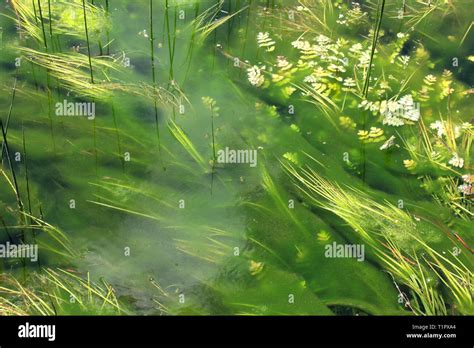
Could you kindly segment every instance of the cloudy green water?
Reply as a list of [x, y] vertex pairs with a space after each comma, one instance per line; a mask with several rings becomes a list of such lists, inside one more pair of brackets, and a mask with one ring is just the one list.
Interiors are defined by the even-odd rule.
[[[156, 71], [157, 81], [165, 87], [170, 84], [170, 66], [166, 14], [174, 34], [174, 17], [176, 12], [176, 39], [173, 63], [174, 77], [190, 102], [183, 101], [184, 109], [159, 106], [160, 145], [157, 141], [154, 106], [145, 98], [118, 93], [110, 102], [97, 101], [95, 122], [84, 118], [52, 118], [52, 129], [48, 115], [48, 95], [41, 89], [35, 89], [33, 75], [27, 63], [19, 69], [27, 76], [19, 78], [9, 134], [12, 150], [21, 149], [21, 128], [25, 128], [34, 211], [42, 210], [45, 220], [61, 228], [68, 236], [80, 256], [70, 263], [81, 272], [90, 271], [93, 277], [107, 279], [116, 288], [117, 294], [139, 313], [160, 313], [158, 302], [165, 304], [172, 313], [332, 314], [327, 306], [353, 307], [372, 314], [391, 314], [402, 313], [392, 279], [372, 261], [360, 263], [353, 259], [332, 260], [324, 257], [324, 243], [317, 240], [316, 233], [326, 230], [336, 242], [357, 242], [342, 221], [325, 212], [308, 208], [299, 201], [294, 187], [279, 165], [284, 153], [304, 151], [326, 166], [320, 171], [334, 181], [374, 190], [379, 197], [395, 204], [402, 198], [408, 206], [416, 204], [427, 217], [448, 213], [430, 203], [414, 177], [403, 175], [402, 158], [388, 154], [382, 159], [377, 149], [367, 151], [364, 178], [360, 168], [348, 166], [343, 160], [344, 152], [356, 159], [360, 156], [360, 144], [337, 131], [312, 105], [295, 100], [296, 115], [290, 115], [284, 101], [259, 94], [247, 84], [245, 70], [234, 67], [229, 55], [258, 62], [258, 54], [254, 43], [256, 32], [275, 21], [258, 15], [256, 3], [227, 23], [202, 46], [192, 39], [192, 23], [197, 4], [190, 1], [171, 2], [168, 11], [161, 3], [154, 8]], [[111, 52], [122, 52], [131, 62], [122, 75], [129, 83], [144, 81], [152, 83], [149, 44], [148, 8], [144, 2], [111, 1]], [[258, 165], [216, 165], [213, 173], [212, 114], [214, 118], [214, 140], [216, 148], [250, 149], [258, 151]], [[9, 105], [14, 73], [11, 63], [16, 53], [4, 50], [1, 59], [2, 105]], [[205, 162], [199, 165], [168, 130], [168, 120], [174, 120], [185, 132]], [[265, 269], [257, 283], [248, 273], [249, 261], [265, 259]], [[2, 18], [4, 44], [16, 41], [11, 22]], [[277, 201], [263, 189], [265, 172], [269, 174], [281, 201]], [[46, 251], [40, 254], [43, 264], [63, 266], [64, 262]], [[201, 102], [203, 97], [213, 97], [219, 110], [213, 112]], [[295, 201], [295, 208], [290, 213], [280, 208], [291, 200]], [[295, 306], [289, 306], [287, 297], [290, 292], [299, 298]], [[242, 6], [244, 2], [232, 1], [223, 8]], [[69, 49], [77, 43], [66, 39], [62, 44]], [[61, 102], [67, 95], [54, 93], [53, 98]], [[215, 3], [200, 1], [201, 10]], [[130, 161], [123, 161], [118, 154], [130, 155]], [[164, 295], [153, 284], [158, 284], [168, 295]], [[23, 168], [17, 167], [18, 176], [24, 175]], [[179, 18], [181, 9], [185, 11], [185, 19]], [[93, 42], [93, 53], [97, 54], [97, 44]], [[75, 208], [71, 209], [69, 200], [74, 200]], [[298, 124], [298, 132], [289, 125]]]

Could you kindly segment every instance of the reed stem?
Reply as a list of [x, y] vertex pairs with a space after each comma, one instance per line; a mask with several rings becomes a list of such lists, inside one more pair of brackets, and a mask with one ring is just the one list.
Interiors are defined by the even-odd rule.
[[[13, 86], [12, 95], [10, 103], [9, 109], [6, 121], [5, 130], [5, 136], [7, 135], [9, 124], [11, 118], [13, 107], [14, 102], [16, 94], [17, 78], [15, 75], [14, 85]], [[2, 159], [2, 166], [3, 164], [3, 155], [5, 147], [5, 143], [3, 142], [2, 141], [1, 153], [0, 151], [0, 156]]]
[[[378, 1], [377, 11], [376, 24], [374, 31], [371, 50], [369, 64], [367, 69], [366, 76], [363, 88], [363, 98], [367, 100], [370, 84], [370, 80], [373, 60], [381, 26], [384, 12], [385, 0]], [[362, 176], [362, 181], [365, 182], [366, 174], [366, 146], [363, 142], [361, 151], [362, 159], [362, 168], [361, 172]], [[364, 112], [362, 128], [366, 131], [367, 123], [367, 116]]]
[[[156, 78], [154, 48], [154, 39], [153, 16], [153, 0], [149, 0], [149, 16], [150, 38], [150, 54], [152, 73], [152, 77], [153, 87], [156, 93], [157, 82], [156, 84]], [[154, 96], [154, 111], [155, 117], [156, 133], [158, 145], [158, 149], [161, 162], [163, 166], [161, 147], [160, 130], [159, 126], [158, 111], [156, 96]]]
[[32, 0], [32, 4], [34, 16], [36, 24], [38, 24], [37, 14], [36, 9], [35, 0]]
[[51, 0], [48, 0], [48, 7], [49, 25], [49, 32], [52, 45], [53, 43], [53, 38], [52, 21], [51, 4]]
[[93, 84], [94, 83], [93, 70], [92, 66], [91, 55], [90, 46], [88, 29], [87, 20], [86, 9], [85, 4], [85, 0], [82, 0], [83, 8], [84, 25], [85, 29], [86, 37], [88, 52], [88, 58], [90, 70], [91, 83]]
[[[107, 28], [106, 32], [107, 48], [107, 54], [109, 57], [110, 53], [110, 32], [108, 28]], [[109, 9], [109, 0], [106, 0], [105, 2], [106, 16], [109, 21], [109, 14], [110, 16]]]
[[48, 46], [46, 37], [46, 33], [44, 24], [44, 20], [42, 12], [41, 1], [39, 0], [37, 0], [38, 8], [40, 16], [42, 31], [44, 43], [46, 53], [47, 51], [48, 53]]
[[183, 85], [187, 80], [187, 79], [192, 63], [193, 51], [194, 53], [195, 40], [197, 29], [198, 24], [196, 20], [198, 18], [200, 6], [198, 1], [195, 5], [194, 23], [193, 30], [187, 55], [186, 60], [188, 64], [184, 78]]
[[[169, 59], [170, 66], [169, 77], [169, 81], [173, 80], [174, 78], [173, 64], [174, 56], [174, 45], [171, 40], [170, 24], [169, 17], [169, 2], [170, 1], [166, 0], [165, 5], [165, 18], [167, 34], [168, 45]], [[175, 10], [175, 27], [176, 25], [176, 8]], [[175, 34], [174, 36], [174, 42], [175, 44]], [[176, 26], [175, 29], [176, 31]]]
[[11, 160], [9, 148], [5, 129], [2, 120], [0, 120], [0, 126], [2, 134], [3, 142], [3, 143], [5, 147], [7, 160], [9, 165], [12, 176], [15, 192], [17, 203], [20, 213], [20, 219], [22, 222], [24, 217], [23, 210], [23, 205], [20, 194], [18, 183], [13, 165], [12, 161]]

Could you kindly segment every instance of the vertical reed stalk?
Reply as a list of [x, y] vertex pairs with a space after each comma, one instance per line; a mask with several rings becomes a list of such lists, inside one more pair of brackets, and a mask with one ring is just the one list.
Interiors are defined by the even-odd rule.
[[[5, 136], [7, 135], [9, 124], [11, 117], [16, 94], [17, 77], [15, 75], [14, 85], [13, 85], [11, 101], [10, 102], [9, 110], [7, 116], [5, 128]], [[5, 143], [3, 142], [2, 141], [1, 153], [0, 151], [0, 156], [2, 159], [2, 166], [3, 164], [3, 155], [5, 147]]]
[[[17, 203], [19, 209], [20, 215], [20, 221], [23, 222], [24, 220], [24, 216], [23, 211], [24, 213], [23, 205], [20, 194], [18, 183], [13, 165], [12, 160], [11, 162], [10, 152], [6, 135], [6, 132], [2, 120], [0, 120], [0, 126], [2, 134], [3, 142], [3, 143], [5, 147], [7, 160], [9, 165], [13, 181]], [[24, 235], [23, 238], [24, 240]]]
[[[173, 45], [172, 56], [171, 69], [173, 69], [174, 63], [175, 54], [176, 42], [177, 23], [177, 7], [175, 4], [174, 11], [174, 22], [173, 29], [174, 27], [173, 38]], [[170, 72], [172, 73], [172, 79], [174, 79], [174, 71]]]
[[200, 7], [199, 2], [196, 2], [195, 6], [194, 23], [193, 30], [187, 55], [186, 59], [188, 62], [188, 64], [183, 83], [183, 85], [186, 81], [192, 64], [192, 60], [195, 44], [195, 40], [197, 29], [198, 24], [196, 20], [198, 18], [199, 12]]
[[[53, 126], [52, 115], [51, 117], [52, 109], [52, 101], [50, 79], [49, 71], [47, 69], [46, 71], [47, 80], [48, 98], [48, 109], [49, 107], [48, 115], [50, 123], [50, 128], [52, 139], [54, 153], [55, 151], [55, 144]], [[44, 18], [42, 12], [41, 1], [37, 0], [38, 8], [40, 16], [41, 23], [44, 43], [45, 51], [46, 52], [48, 52], [48, 47], [45, 28], [44, 22]]]
[[212, 140], [213, 158], [213, 167], [215, 162], [217, 157], [216, 158], [215, 140], [214, 123], [214, 113], [212, 105], [211, 106], [211, 124]]
[[[48, 6], [49, 26], [49, 30], [51, 45], [53, 50], [55, 50], [54, 45], [55, 47], [55, 42], [53, 36], [53, 24], [51, 8], [51, 0], [48, 0]], [[59, 36], [56, 36], [56, 49], [57, 51], [61, 51], [61, 48]]]
[[[86, 11], [85, 0], [82, 0], [83, 10], [84, 27], [86, 36], [87, 47], [88, 53], [88, 57], [90, 72], [91, 83], [94, 84], [93, 68], [92, 66], [91, 55], [90, 44], [88, 28], [87, 21], [87, 16]], [[93, 122], [93, 135], [94, 149], [95, 165], [95, 169], [96, 177], [98, 174], [98, 153], [97, 149], [96, 128], [96, 120], [94, 117]]]
[[17, 76], [15, 76], [14, 85], [13, 84], [12, 95], [8, 113], [5, 128], [6, 126], [6, 133], [8, 130], [8, 128], [12, 113], [13, 107], [14, 102], [16, 94], [17, 78]]
[[83, 8], [84, 25], [86, 37], [88, 52], [88, 58], [90, 71], [91, 83], [94, 83], [93, 70], [92, 66], [91, 55], [90, 46], [88, 29], [87, 22], [87, 17], [86, 13], [85, 0], [82, 0]]
[[214, 111], [212, 103], [211, 103], [210, 107], [211, 119], [211, 127], [212, 147], [213, 155], [211, 173], [211, 196], [213, 192], [213, 185], [215, 172], [215, 168], [217, 156], [216, 157], [215, 137], [214, 117]]
[[[108, 28], [107, 28], [106, 32], [107, 48], [107, 54], [109, 57], [110, 53], [110, 32]], [[109, 9], [109, 0], [106, 0], [105, 3], [106, 15], [108, 21], [109, 19], [109, 14], [110, 16]]]
[[44, 22], [44, 18], [42, 12], [41, 1], [39, 0], [37, 0], [38, 8], [40, 16], [42, 31], [44, 43], [45, 49], [47, 53], [48, 51], [48, 46], [46, 36], [46, 34]]
[[376, 47], [378, 40], [380, 30], [382, 21], [385, 3], [385, 0], [381, 0], [378, 4], [376, 21], [377, 21], [373, 37], [369, 64], [363, 89], [363, 95], [365, 99], [368, 95], [372, 65]]
[[35, 0], [32, 0], [32, 4], [34, 15], [35, 21], [37, 25], [38, 23], [37, 14], [36, 9]]
[[169, 58], [170, 67], [169, 76], [169, 81], [171, 82], [174, 78], [174, 72], [173, 68], [174, 58], [174, 52], [176, 41], [176, 31], [177, 15], [176, 8], [175, 6], [174, 15], [174, 29], [173, 40], [172, 42], [170, 29], [169, 10], [169, 0], [166, 0], [165, 5], [165, 18], [167, 34]]
[[51, 6], [51, 0], [48, 0], [48, 7], [49, 25], [49, 31], [51, 43], [52, 45], [54, 44], [53, 39], [52, 19]]
[[[98, 40], [99, 56], [103, 56], [103, 47], [101, 38], [99, 35]], [[95, 5], [94, 1], [92, 0], [92, 5]]]
[[[369, 64], [367, 70], [363, 88], [363, 97], [365, 100], [368, 96], [372, 66], [374, 56], [376, 47], [378, 40], [384, 12], [385, 0], [380, 0], [378, 3], [377, 10], [376, 25], [374, 31], [370, 56]], [[362, 181], [365, 182], [366, 174], [366, 151], [365, 144], [362, 144], [362, 159], [363, 163], [362, 170]], [[367, 116], [364, 112], [362, 128], [366, 131]]]
[[150, 54], [152, 73], [152, 78], [153, 86], [156, 87], [156, 72], [155, 67], [154, 46], [154, 39], [153, 18], [153, 0], [149, 0], [149, 17], [150, 37]]
[[[245, 30], [245, 36], [244, 41], [242, 47], [241, 56], [243, 60], [244, 58], [245, 52], [247, 47], [248, 37], [250, 21], [252, 2], [252, 0], [249, 0], [248, 3], [248, 10], [246, 23]], [[239, 75], [240, 77], [244, 69], [240, 69]]]
[[[154, 53], [154, 39], [153, 16], [153, 0], [149, 0], [149, 16], [150, 38], [150, 54], [152, 73], [152, 78], [153, 86], [156, 92], [157, 83], [156, 82], [155, 60]], [[155, 95], [154, 100], [154, 109], [155, 117], [156, 133], [158, 145], [158, 149], [161, 162], [163, 166], [161, 147], [160, 130], [159, 126], [158, 113], [157, 101]]]

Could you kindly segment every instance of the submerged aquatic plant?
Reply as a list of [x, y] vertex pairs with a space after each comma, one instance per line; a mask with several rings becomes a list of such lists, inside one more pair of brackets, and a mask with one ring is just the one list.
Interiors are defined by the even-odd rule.
[[[14, 260], [5, 263], [10, 269], [0, 281], [0, 313], [5, 314], [217, 314], [272, 315], [392, 314], [439, 315], [473, 313], [472, 252], [469, 224], [472, 219], [472, 122], [470, 118], [466, 70], [451, 68], [433, 47], [440, 37], [427, 28], [439, 26], [442, 15], [454, 24], [453, 33], [463, 53], [473, 26], [453, 10], [459, 0], [405, 3], [400, 17], [398, 5], [383, 0], [358, 3], [325, 0], [273, 1], [214, 1], [210, 3], [179, 1], [127, 3], [127, 11], [112, 10], [112, 3], [80, 0], [13, 0], [9, 24], [17, 26], [19, 37], [6, 30], [4, 68], [1, 99], [11, 106], [2, 121], [2, 167], [0, 171], [0, 227], [3, 239], [33, 241], [43, 248], [38, 271]], [[93, 135], [81, 122], [52, 120], [54, 100], [65, 97], [94, 100], [103, 116], [94, 123]], [[219, 147], [255, 150], [259, 168], [216, 162]], [[361, 244], [368, 253], [359, 259], [325, 257], [325, 247], [349, 242]], [[93, 282], [85, 269], [99, 267], [112, 283]], [[143, 258], [122, 268], [122, 247]], [[49, 126], [32, 111], [42, 111], [46, 102]], [[14, 56], [28, 62], [9, 71]], [[122, 290], [130, 299], [131, 309], [122, 304]], [[53, 137], [54, 149], [43, 149], [44, 142]], [[77, 210], [63, 203], [73, 198], [78, 202]], [[194, 19], [180, 16], [191, 8]], [[132, 36], [139, 30], [146, 44]], [[95, 155], [95, 168], [87, 161]]]
[[[111, 28], [109, 18], [104, 10], [88, 2], [84, 2], [81, 0], [73, 0], [71, 1], [56, 1], [48, 2], [48, 11], [50, 14], [48, 18], [50, 29], [50, 37], [49, 46], [54, 45], [52, 31], [54, 27], [54, 36], [64, 36], [85, 39], [84, 22], [84, 13], [89, 14], [88, 31], [91, 41], [95, 41], [107, 31]], [[25, 37], [31, 37], [48, 47], [45, 25], [45, 18], [41, 9], [41, 0], [30, 1], [28, 0], [12, 0], [12, 4], [14, 8], [21, 34]]]
[[124, 57], [120, 55], [108, 56], [93, 56], [90, 45], [91, 41], [97, 39], [110, 29], [109, 17], [106, 9], [100, 8], [82, 0], [74, 0], [71, 4], [67, 2], [57, 1], [52, 4], [52, 13], [60, 15], [52, 19], [57, 37], [64, 36], [72, 36], [84, 41], [87, 46], [87, 55], [75, 50], [71, 52], [52, 52], [48, 49], [46, 36], [41, 34], [41, 28], [44, 24], [44, 19], [37, 22], [37, 15], [29, 1], [18, 0], [13, 3], [17, 16], [14, 20], [26, 36], [32, 37], [37, 41], [45, 45], [46, 51], [42, 52], [27, 45], [16, 47], [25, 58], [33, 64], [46, 69], [47, 73], [63, 84], [64, 88], [73, 91], [79, 96], [86, 96], [98, 99], [103, 99], [111, 96], [111, 92], [118, 91], [142, 95], [149, 97], [155, 102], [161, 102], [165, 104], [177, 104], [177, 99], [186, 99], [176, 82], [173, 85], [173, 90], [169, 91], [157, 85], [155, 79], [152, 86], [142, 83], [129, 83], [110, 76], [114, 72], [124, 71]]
[[[386, 202], [382, 204], [377, 202], [365, 193], [352, 187], [345, 188], [329, 182], [309, 166], [298, 170], [289, 164], [284, 164], [285, 169], [295, 180], [299, 188], [309, 199], [311, 203], [330, 211], [344, 220], [372, 248], [378, 256], [379, 262], [400, 282], [409, 288], [413, 297], [406, 303], [415, 314], [432, 315], [446, 315], [448, 310], [439, 285], [443, 283], [448, 291], [451, 298], [456, 304], [454, 311], [458, 311], [464, 314], [469, 314], [474, 310], [472, 297], [474, 285], [472, 281], [472, 256], [468, 255], [465, 259], [453, 254], [451, 259], [434, 250], [429, 244], [438, 243], [443, 237], [442, 232], [429, 223], [429, 219], [422, 221], [416, 216], [411, 216], [401, 209]], [[434, 280], [430, 271], [434, 271], [437, 281]]]
[[[63, 83], [64, 87], [75, 92], [81, 96], [88, 96], [96, 98], [105, 98], [110, 95], [110, 92], [114, 90], [127, 90], [127, 86], [120, 83], [115, 83], [103, 75], [105, 82], [97, 83], [93, 83], [91, 75], [94, 68], [97, 72], [97, 76], [99, 71], [104, 74], [106, 69], [118, 70], [118, 64], [111, 59], [95, 58], [80, 54], [67, 54], [61, 53], [51, 54], [38, 51], [25, 47], [20, 47], [19, 49], [27, 60], [35, 64], [48, 70], [49, 74]], [[92, 71], [88, 72], [83, 69], [89, 66], [89, 57]]]
[[[463, 195], [463, 189], [456, 195], [448, 194], [461, 185], [460, 176], [470, 174], [470, 149], [472, 145], [472, 126], [466, 109], [453, 111], [457, 104], [463, 106], [463, 98], [467, 95], [466, 87], [453, 79], [453, 73], [445, 68], [441, 74], [436, 71], [436, 65], [429, 60], [429, 53], [421, 42], [416, 43], [411, 36], [411, 31], [401, 27], [387, 35], [383, 21], [389, 21], [394, 8], [383, 1], [362, 5], [355, 3], [350, 6], [339, 4], [334, 5], [328, 1], [309, 0], [301, 2], [296, 8], [290, 6], [282, 11], [291, 11], [283, 23], [272, 28], [263, 30], [256, 35], [256, 46], [266, 50], [258, 63], [246, 60], [248, 83], [261, 89], [277, 104], [282, 104], [294, 111], [296, 97], [313, 104], [335, 128], [343, 128], [348, 137], [355, 136], [361, 143], [358, 168], [359, 175], [366, 181], [366, 161], [380, 161], [385, 154], [375, 154], [372, 149], [377, 148], [395, 155], [404, 153], [405, 160], [399, 162], [401, 167], [405, 166], [412, 175], [423, 176], [421, 186], [426, 188], [425, 181], [439, 180], [452, 183], [436, 193], [430, 190], [439, 202], [453, 208], [454, 212], [464, 219], [470, 219], [473, 213], [470, 196]], [[433, 7], [409, 6], [400, 19], [408, 18], [409, 28], [414, 28], [438, 11], [448, 15], [453, 9], [438, 1]], [[347, 26], [357, 29], [363, 35], [348, 35], [344, 31]], [[291, 34], [295, 36], [291, 43], [294, 53], [287, 54], [288, 46], [285, 42]], [[370, 10], [375, 12], [375, 27], [370, 26]], [[442, 178], [437, 178], [438, 174], [429, 173], [430, 169], [442, 173]], [[414, 42], [414, 46], [409, 52], [405, 52], [408, 44]], [[229, 59], [238, 59], [242, 63], [244, 58], [236, 58], [226, 53]], [[288, 31], [284, 41], [277, 39]], [[301, 130], [309, 134], [313, 131], [309, 128]], [[340, 36], [329, 31], [333, 27]], [[347, 140], [348, 146], [353, 145], [353, 140]], [[371, 151], [371, 159], [365, 158]]]
[[[21, 281], [11, 276], [5, 275], [1, 276], [0, 297], [0, 315], [61, 315], [74, 313], [78, 315], [82, 314], [113, 315], [126, 314], [127, 310], [119, 303], [113, 287], [105, 281], [97, 282], [91, 281], [89, 273], [84, 277], [71, 270], [55, 269], [45, 269], [43, 273], [32, 273], [27, 281]], [[35, 284], [34, 288], [30, 284]]]
[[189, 138], [182, 129], [182, 128], [177, 125], [174, 121], [170, 120], [168, 124], [168, 127], [170, 131], [175, 138], [192, 157], [201, 167], [203, 170], [207, 169], [204, 158], [201, 155], [197, 150]]
[[199, 32], [199, 40], [201, 43], [205, 41], [208, 36], [218, 28], [248, 8], [246, 6], [231, 14], [223, 16], [219, 18], [218, 15], [220, 14], [223, 2], [219, 1], [217, 3], [201, 13], [194, 21], [194, 25], [197, 29], [198, 34]]

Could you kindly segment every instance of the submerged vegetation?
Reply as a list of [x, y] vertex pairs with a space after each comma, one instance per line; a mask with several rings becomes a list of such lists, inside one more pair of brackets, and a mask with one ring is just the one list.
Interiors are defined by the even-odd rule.
[[[467, 0], [397, 1], [287, 0], [266, 1], [236, 0], [212, 1], [183, 0], [128, 2], [124, 0], [13, 0], [0, 6], [0, 77], [2, 165], [0, 169], [0, 315], [134, 314], [329, 315], [474, 315], [473, 207], [472, 120], [473, 47], [472, 14]], [[18, 245], [26, 254], [11, 256], [10, 245]]]

